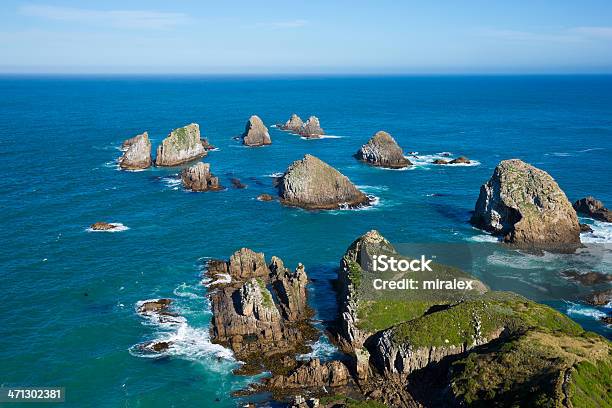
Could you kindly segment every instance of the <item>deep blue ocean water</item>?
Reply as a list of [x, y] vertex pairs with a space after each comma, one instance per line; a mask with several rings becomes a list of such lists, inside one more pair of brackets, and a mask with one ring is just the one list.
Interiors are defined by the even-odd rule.
[[[205, 257], [226, 257], [242, 246], [283, 258], [289, 267], [302, 261], [313, 281], [310, 300], [322, 320], [333, 318], [335, 312], [330, 280], [346, 247], [361, 234], [375, 227], [394, 243], [450, 242], [477, 245], [491, 240], [467, 223], [481, 184], [489, 178], [496, 164], [504, 158], [520, 158], [551, 173], [571, 200], [592, 194], [612, 206], [610, 159], [612, 151], [612, 76], [424, 77], [0, 77], [1, 231], [0, 384], [14, 386], [66, 386], [68, 406], [135, 407], [201, 406], [230, 407], [239, 403], [228, 395], [250, 381], [229, 373], [236, 365], [229, 352], [208, 341], [209, 311], [200, 277]], [[154, 168], [140, 172], [118, 172], [115, 161], [121, 141], [147, 129], [155, 147], [171, 129], [197, 121], [204, 135], [219, 148], [204, 159], [226, 187], [231, 176], [240, 178], [248, 189], [196, 194], [183, 191], [175, 179], [179, 168]], [[590, 329], [610, 338], [611, 332], [594, 318], [603, 312], [574, 303], [584, 290], [559, 276], [566, 259], [550, 255], [538, 258], [501, 250], [474, 260], [473, 272], [493, 288], [513, 290], [558, 308]], [[258, 193], [274, 193], [271, 177], [308, 152], [338, 168], [379, 202], [370, 209], [352, 211], [309, 212], [255, 200]], [[262, 148], [245, 148], [232, 138], [240, 134], [249, 115], [258, 114], [268, 126], [285, 121], [294, 112], [302, 116], [317, 115], [330, 138], [308, 141], [270, 127], [273, 145]], [[351, 155], [377, 130], [388, 130], [405, 150], [419, 152], [415, 167], [406, 171], [381, 170], [358, 163]], [[162, 328], [136, 315], [135, 306], [140, 299], [174, 297], [185, 324]], [[176, 345], [168, 357], [153, 359], [134, 353], [134, 344], [157, 338], [172, 338]], [[475, 165], [443, 167], [426, 163], [442, 151], [475, 159]], [[95, 221], [120, 222], [130, 229], [113, 233], [87, 233], [87, 227]], [[585, 241], [610, 242], [612, 236], [609, 226], [587, 220], [596, 230]], [[323, 338], [315, 350], [322, 357], [333, 352]], [[601, 261], [600, 270], [611, 274], [610, 264]]]

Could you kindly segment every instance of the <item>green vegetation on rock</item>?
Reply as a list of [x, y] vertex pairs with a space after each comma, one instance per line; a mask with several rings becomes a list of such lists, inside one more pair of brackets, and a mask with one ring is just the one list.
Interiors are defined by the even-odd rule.
[[454, 363], [451, 369], [451, 387], [454, 397], [469, 407], [506, 407], [510, 406], [549, 407], [568, 406], [567, 402], [568, 396], [574, 407], [610, 407], [612, 399], [611, 364], [611, 350], [609, 342], [598, 336], [584, 332], [580, 335], [573, 335], [534, 330], [501, 344], [495, 345], [473, 353]]
[[434, 312], [398, 325], [392, 329], [394, 339], [400, 342], [405, 342], [415, 347], [474, 345], [479, 339], [491, 339], [496, 331], [504, 330], [510, 333], [520, 332], [534, 327], [552, 331], [560, 331], [564, 333], [575, 335], [582, 332], [580, 326], [567, 317], [551, 308], [531, 301], [519, 295], [509, 292], [487, 292], [478, 299], [468, 300], [451, 306], [446, 309]]
[[263, 306], [267, 308], [273, 307], [274, 305], [273, 299], [271, 294], [267, 288], [265, 282], [260, 278], [256, 278], [256, 281], [259, 287], [262, 294], [263, 300]]

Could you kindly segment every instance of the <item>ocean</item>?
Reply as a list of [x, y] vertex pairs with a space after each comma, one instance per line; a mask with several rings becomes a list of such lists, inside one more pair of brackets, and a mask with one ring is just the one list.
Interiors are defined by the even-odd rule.
[[[291, 269], [301, 261], [312, 280], [309, 303], [317, 310], [318, 327], [336, 315], [331, 283], [340, 259], [349, 244], [367, 230], [377, 229], [395, 244], [439, 242], [493, 248], [484, 255], [475, 249], [471, 271], [495, 290], [511, 290], [559, 309], [586, 327], [612, 339], [612, 331], [596, 319], [607, 310], [587, 307], [577, 300], [589, 290], [564, 279], [559, 272], [572, 266], [573, 260], [559, 255], [536, 256], [505, 250], [467, 223], [481, 188], [501, 159], [519, 158], [551, 173], [571, 201], [592, 194], [612, 207], [612, 76], [465, 76], [349, 77], [47, 76], [0, 76], [1, 201], [3, 238], [0, 253], [2, 300], [0, 304], [0, 384], [6, 386], [66, 386], [66, 406], [131, 407], [232, 407], [244, 401], [229, 395], [254, 379], [231, 374], [238, 364], [229, 350], [210, 343], [208, 325], [211, 315], [201, 274], [207, 258], [227, 258], [241, 246], [281, 257]], [[153, 168], [138, 172], [119, 171], [116, 162], [121, 141], [147, 130], [155, 148], [171, 129], [198, 122], [203, 134], [217, 149], [204, 158], [227, 191], [190, 194], [182, 189], [177, 177], [180, 168]], [[366, 209], [311, 212], [255, 200], [260, 193], [274, 194], [273, 177], [308, 152], [339, 169], [367, 193], [376, 197], [376, 204]], [[413, 167], [404, 171], [375, 169], [356, 161], [352, 156], [378, 129], [390, 132], [407, 153], [417, 152]], [[143, 319], [134, 311], [141, 300], [171, 296], [183, 319], [171, 325]], [[270, 126], [287, 120], [294, 111], [304, 119], [316, 114], [328, 136], [319, 140], [305, 140]], [[250, 115], [258, 114], [269, 128], [273, 144], [262, 148], [245, 148], [236, 140]], [[594, 267], [611, 274], [609, 253], [612, 231], [611, 225], [584, 219], [595, 229], [582, 240], [597, 243], [603, 254]], [[153, 339], [172, 339], [175, 344], [166, 356], [154, 358], [140, 353], [135, 345]], [[435, 166], [429, 162], [445, 152], [474, 160], [469, 166]], [[119, 222], [125, 227], [119, 232], [89, 232], [88, 226], [97, 221]], [[312, 355], [329, 358], [335, 351], [324, 336], [315, 345]], [[230, 178], [236, 177], [249, 187], [241, 190], [232, 188]]]

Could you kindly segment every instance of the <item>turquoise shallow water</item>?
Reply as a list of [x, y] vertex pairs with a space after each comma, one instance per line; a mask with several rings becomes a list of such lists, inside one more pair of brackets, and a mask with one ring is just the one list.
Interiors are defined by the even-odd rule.
[[[395, 243], [454, 242], [473, 244], [490, 239], [467, 224], [480, 187], [501, 159], [518, 157], [552, 173], [571, 200], [591, 194], [612, 205], [609, 157], [612, 149], [612, 76], [553, 77], [309, 77], [305, 78], [107, 77], [4, 77], [0, 79], [1, 199], [3, 240], [0, 249], [2, 301], [0, 305], [0, 384], [20, 386], [66, 386], [68, 406], [148, 407], [187, 406], [236, 406], [229, 394], [249, 381], [229, 374], [235, 364], [229, 352], [208, 342], [209, 312], [200, 278], [204, 257], [227, 257], [242, 245], [283, 258], [288, 266], [303, 262], [313, 281], [310, 299], [321, 320], [332, 319], [335, 312], [330, 282], [343, 251], [359, 235], [375, 227]], [[118, 172], [114, 163], [122, 140], [148, 129], [155, 146], [171, 129], [193, 122], [199, 123], [204, 135], [220, 149], [205, 159], [227, 187], [234, 175], [248, 185], [248, 189], [199, 194], [184, 192], [174, 178], [179, 169], [152, 169], [140, 172]], [[474, 257], [473, 272], [495, 289], [509, 289], [555, 306], [588, 328], [610, 337], [610, 331], [596, 321], [597, 311], [572, 303], [583, 290], [558, 276], [568, 260], [553, 256], [538, 258], [500, 251]], [[259, 193], [274, 193], [270, 177], [307, 152], [315, 155], [337, 167], [368, 193], [378, 197], [378, 205], [361, 211], [308, 212], [254, 200]], [[286, 120], [293, 111], [304, 117], [315, 113], [331, 138], [307, 141], [271, 128], [272, 146], [254, 149], [243, 148], [234, 140], [251, 114], [258, 114], [268, 126]], [[380, 128], [389, 131], [406, 151], [418, 151], [421, 158], [413, 170], [391, 171], [372, 168], [356, 162], [351, 155]], [[133, 309], [140, 299], [174, 297], [186, 323], [162, 328], [139, 317]], [[169, 357], [160, 359], [144, 358], [130, 351], [136, 343], [156, 338], [173, 338], [178, 344]], [[437, 153], [446, 151], [478, 161], [474, 166], [435, 167], [425, 163]], [[121, 223], [130, 229], [114, 233], [87, 233], [88, 224], [101, 220]], [[604, 243], [612, 238], [608, 225], [595, 223], [595, 233], [583, 238]], [[320, 356], [332, 353], [324, 341], [316, 346]], [[610, 273], [609, 263], [600, 262], [601, 271]]]

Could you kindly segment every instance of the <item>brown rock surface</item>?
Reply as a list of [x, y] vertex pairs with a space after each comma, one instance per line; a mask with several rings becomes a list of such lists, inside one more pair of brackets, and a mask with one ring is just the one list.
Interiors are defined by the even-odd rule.
[[195, 165], [182, 170], [181, 174], [181, 178], [183, 186], [186, 189], [198, 192], [207, 191], [215, 191], [223, 188], [219, 185], [218, 177], [215, 177], [210, 171], [210, 164], [208, 163], [199, 162]]
[[100, 231], [104, 231], [113, 230], [117, 228], [118, 227], [114, 224], [106, 222], [97, 222], [93, 224], [89, 227], [93, 230]]
[[612, 288], [605, 290], [595, 292], [586, 297], [585, 302], [592, 305], [597, 306], [603, 306], [608, 304], [612, 304]]

